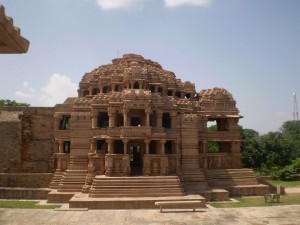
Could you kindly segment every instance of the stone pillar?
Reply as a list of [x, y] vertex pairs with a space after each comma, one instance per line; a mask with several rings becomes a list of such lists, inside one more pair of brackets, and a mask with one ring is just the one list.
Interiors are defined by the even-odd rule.
[[139, 89], [142, 89], [142, 82], [139, 82]]
[[129, 139], [125, 138], [121, 141], [123, 141], [124, 149], [124, 155], [129, 154], [127, 153], [128, 151], [127, 147], [128, 141], [128, 140]]
[[113, 141], [114, 143], [113, 139], [107, 139], [106, 141], [108, 144], [108, 154], [113, 154], [114, 152], [113, 145]]
[[149, 152], [149, 148], [150, 140], [147, 139], [145, 140], [144, 141], [146, 149], [146, 153], [148, 156]]
[[145, 110], [146, 118], [146, 125], [147, 127], [150, 126], [150, 110]]
[[99, 113], [97, 111], [93, 111], [91, 115], [92, 117], [92, 128], [97, 128], [97, 124], [98, 118]]
[[207, 169], [208, 167], [208, 161], [206, 153], [207, 153], [207, 140], [203, 140], [202, 142], [203, 150], [203, 165], [204, 169]]
[[164, 139], [160, 140], [161, 146], [161, 154], [165, 154], [165, 145], [166, 141], [167, 140]]
[[93, 88], [91, 87], [89, 87], [89, 95], [92, 95]]
[[156, 127], [158, 128], [162, 128], [162, 115], [163, 115], [162, 111], [157, 111], [157, 123]]
[[128, 122], [127, 119], [128, 121], [128, 116], [127, 118], [128, 114], [128, 111], [130, 110], [126, 109], [123, 109], [123, 114], [124, 126], [127, 126]]
[[110, 128], [115, 127], [115, 120], [116, 114], [114, 113], [110, 113], [108, 114], [109, 116], [109, 126]]
[[63, 140], [58, 140], [59, 147], [59, 151], [57, 152], [62, 153], [63, 153], [63, 142], [64, 144]]
[[91, 138], [91, 148], [90, 153], [96, 154], [97, 150], [97, 140], [93, 138]]

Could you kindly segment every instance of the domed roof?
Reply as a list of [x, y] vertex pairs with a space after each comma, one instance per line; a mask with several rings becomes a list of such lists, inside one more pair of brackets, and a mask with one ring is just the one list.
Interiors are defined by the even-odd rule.
[[133, 54], [126, 54], [121, 58], [113, 59], [111, 64], [103, 65], [84, 75], [81, 81], [83, 83], [88, 83], [91, 81], [95, 81], [101, 78], [105, 78], [117, 80], [121, 82], [127, 80], [135, 80], [140, 79], [147, 80], [152, 83], [165, 83], [174, 86], [183, 85], [191, 88], [195, 88], [195, 84], [188, 82], [182, 83], [180, 79], [176, 79], [174, 73], [163, 69], [159, 63], [146, 59], [139, 55]]
[[207, 101], [212, 101], [216, 100], [223, 101], [221, 100], [230, 101], [234, 101], [233, 97], [226, 89], [222, 88], [221, 88], [216, 87], [212, 89], [208, 89], [200, 91], [199, 95], [200, 97], [200, 102]]

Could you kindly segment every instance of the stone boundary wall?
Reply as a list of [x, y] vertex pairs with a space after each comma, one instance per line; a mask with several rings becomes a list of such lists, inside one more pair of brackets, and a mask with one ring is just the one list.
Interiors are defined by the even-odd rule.
[[52, 173], [0, 173], [0, 187], [10, 187], [15, 188], [13, 187], [32, 188], [48, 188], [52, 179], [53, 175]]
[[53, 129], [54, 121], [53, 119], [54, 107], [0, 107], [0, 155], [1, 153], [0, 162], [0, 172], [11, 173], [49, 173], [53, 172], [53, 147], [54, 143], [53, 134]]

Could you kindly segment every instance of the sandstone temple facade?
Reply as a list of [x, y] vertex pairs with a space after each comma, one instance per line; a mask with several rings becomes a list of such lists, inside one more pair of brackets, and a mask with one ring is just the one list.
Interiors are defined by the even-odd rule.
[[[228, 199], [229, 194], [236, 195], [259, 195], [269, 192], [268, 187], [259, 184], [250, 169], [241, 169], [240, 150], [241, 139], [238, 124], [240, 117], [234, 98], [228, 91], [222, 88], [214, 88], [196, 92], [194, 83], [181, 81], [172, 72], [164, 70], [158, 63], [133, 54], [127, 54], [120, 58], [114, 59], [111, 64], [101, 66], [89, 73], [85, 74], [79, 84], [78, 97], [68, 99], [62, 104], [57, 104], [50, 113], [53, 117], [50, 137], [53, 144], [53, 154], [49, 161], [49, 170], [53, 170], [54, 175], [50, 184], [51, 191], [48, 195], [48, 202], [71, 202], [76, 207], [72, 197], [77, 194], [85, 199], [99, 199], [107, 197], [153, 197], [184, 196], [190, 194], [200, 194], [208, 199]], [[214, 129], [209, 129], [210, 122], [215, 122]], [[77, 205], [83, 206], [83, 201]]]

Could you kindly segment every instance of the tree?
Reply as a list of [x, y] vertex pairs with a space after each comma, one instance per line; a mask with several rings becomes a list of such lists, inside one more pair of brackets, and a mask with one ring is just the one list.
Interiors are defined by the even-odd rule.
[[17, 102], [14, 100], [4, 99], [0, 99], [0, 106], [7, 106], [11, 107], [18, 106], [23, 106], [27, 107], [31, 105], [27, 103], [21, 103]]
[[285, 121], [280, 129], [282, 133], [283, 136], [292, 143], [292, 150], [293, 148], [292, 154], [294, 158], [296, 158], [300, 157], [300, 121]]

